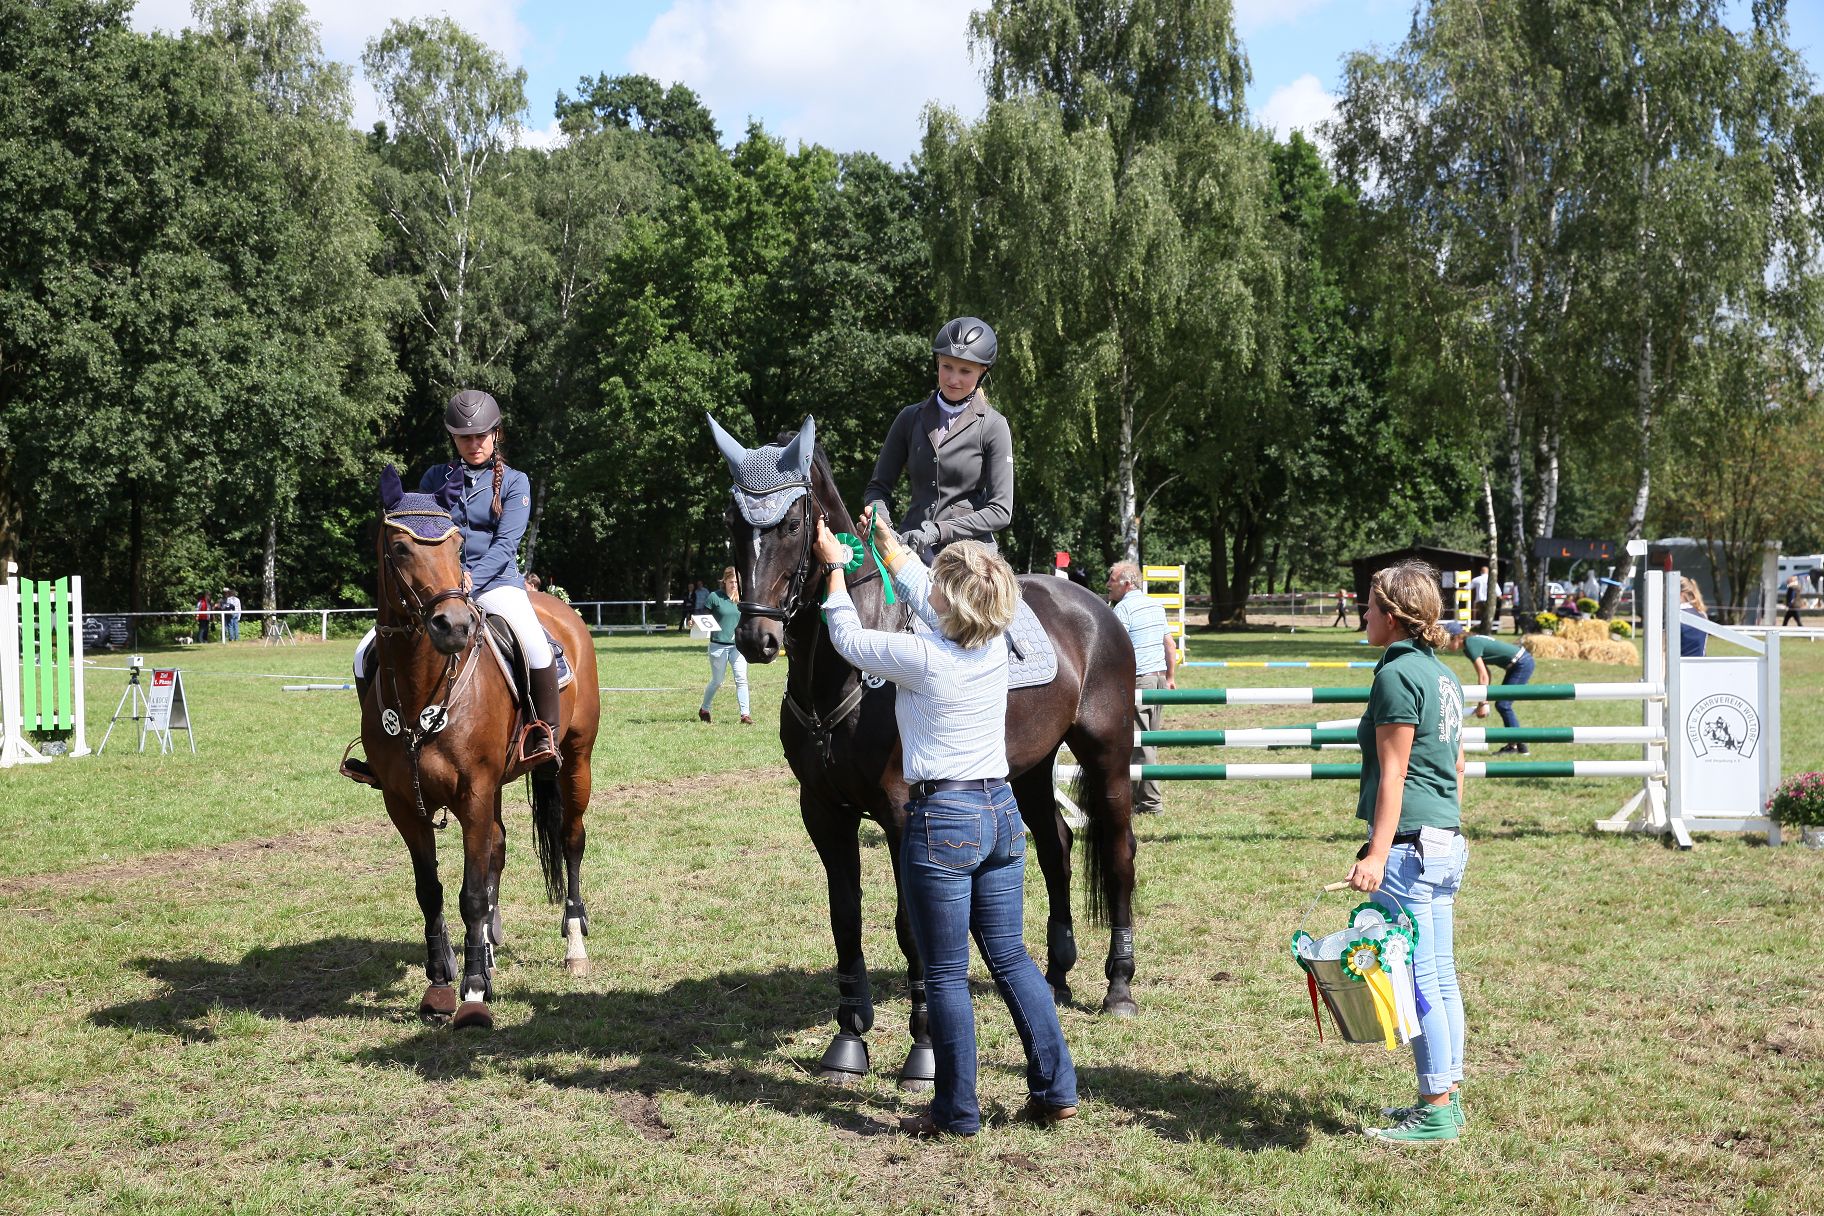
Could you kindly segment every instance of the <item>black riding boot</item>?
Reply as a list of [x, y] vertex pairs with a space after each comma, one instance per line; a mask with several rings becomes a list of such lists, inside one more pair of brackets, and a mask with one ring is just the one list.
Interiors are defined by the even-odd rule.
[[556, 727], [562, 712], [556, 663], [544, 668], [532, 669], [530, 675], [532, 698], [536, 719], [528, 724], [521, 738], [520, 757], [523, 762], [534, 763], [557, 759], [556, 742]]
[[[379, 789], [378, 779], [365, 759], [346, 755], [340, 769], [341, 774], [358, 783]], [[366, 700], [372, 681], [361, 676], [355, 676], [355, 686], [358, 696], [358, 706], [364, 710]]]

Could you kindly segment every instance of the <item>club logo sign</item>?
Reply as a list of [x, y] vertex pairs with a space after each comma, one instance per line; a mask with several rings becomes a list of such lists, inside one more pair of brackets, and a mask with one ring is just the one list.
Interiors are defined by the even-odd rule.
[[1452, 678], [1445, 676], [1438, 679], [1438, 693], [1440, 706], [1438, 742], [1456, 744], [1461, 739], [1463, 694], [1460, 685]]
[[1761, 724], [1754, 706], [1748, 701], [1734, 694], [1718, 693], [1701, 699], [1688, 713], [1685, 725], [1686, 739], [1693, 755], [1723, 761], [1744, 760], [1752, 757], [1759, 740]]

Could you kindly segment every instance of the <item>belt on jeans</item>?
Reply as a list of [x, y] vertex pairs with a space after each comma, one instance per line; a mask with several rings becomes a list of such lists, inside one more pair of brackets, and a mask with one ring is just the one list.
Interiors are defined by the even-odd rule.
[[1005, 778], [985, 778], [964, 780], [928, 780], [915, 783], [910, 786], [911, 797], [915, 800], [926, 799], [938, 793], [967, 790], [977, 790], [989, 793], [1005, 782]]
[[[1414, 845], [1420, 841], [1422, 834], [1418, 831], [1403, 833], [1397, 833], [1392, 839], [1391, 845]], [[1363, 860], [1367, 857], [1371, 842], [1364, 842], [1358, 852], [1356, 860]], [[1439, 829], [1454, 836], [1461, 835], [1460, 827]]]

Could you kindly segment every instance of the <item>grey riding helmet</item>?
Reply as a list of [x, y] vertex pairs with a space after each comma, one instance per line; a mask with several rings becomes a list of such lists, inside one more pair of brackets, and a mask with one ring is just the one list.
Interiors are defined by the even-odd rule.
[[933, 355], [965, 359], [989, 367], [993, 367], [998, 351], [998, 343], [993, 329], [984, 321], [975, 317], [966, 316], [953, 319], [940, 328], [933, 342]]
[[501, 424], [501, 412], [495, 399], [483, 390], [465, 389], [456, 393], [446, 406], [445, 421], [446, 430], [453, 436], [469, 436], [488, 433]]

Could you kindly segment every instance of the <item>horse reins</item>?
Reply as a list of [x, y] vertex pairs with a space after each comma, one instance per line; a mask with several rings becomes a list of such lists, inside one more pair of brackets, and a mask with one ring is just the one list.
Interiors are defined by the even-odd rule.
[[[856, 685], [826, 717], [817, 713], [814, 704], [816, 648], [813, 644], [806, 660], [806, 684], [811, 688], [812, 704], [807, 710], [793, 698], [789, 679], [782, 698], [784, 705], [811, 735], [814, 744], [826, 765], [834, 764], [832, 737], [835, 729], [856, 711], [868, 689], [857, 673]], [[737, 603], [743, 617], [754, 616], [777, 620], [788, 625], [804, 605], [804, 588], [809, 579], [814, 535], [812, 494], [807, 480], [802, 510], [804, 543], [798, 562], [788, 583], [786, 600], [779, 606], [744, 600]], [[875, 566], [865, 565], [848, 583], [858, 585], [879, 574]]]

